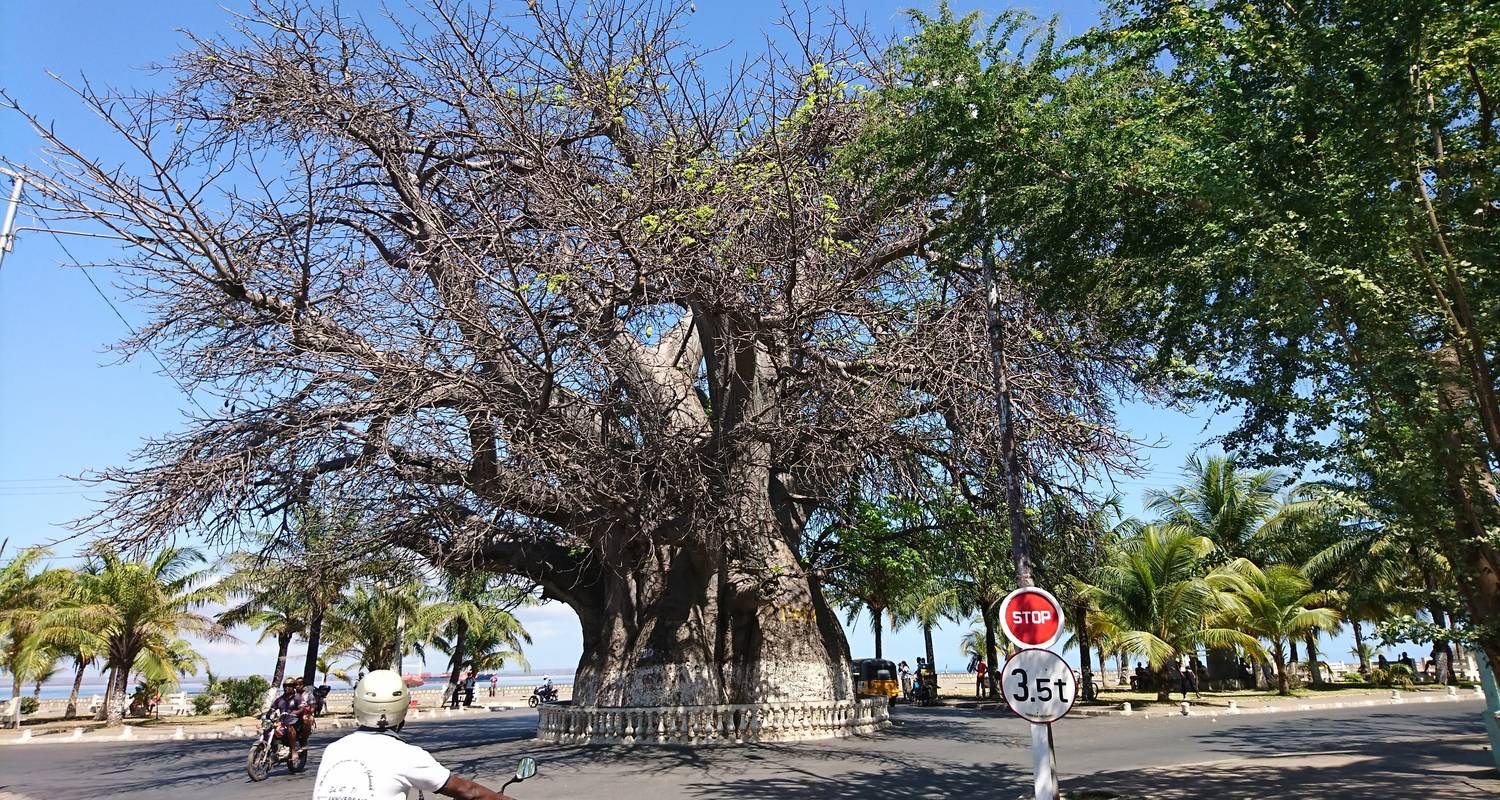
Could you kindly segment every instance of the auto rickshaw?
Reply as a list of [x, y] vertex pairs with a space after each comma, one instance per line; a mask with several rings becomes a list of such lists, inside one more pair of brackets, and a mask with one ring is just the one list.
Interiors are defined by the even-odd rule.
[[891, 661], [880, 659], [856, 659], [851, 662], [851, 670], [856, 696], [861, 698], [876, 697], [884, 697], [893, 703], [901, 697], [901, 687], [896, 665]]

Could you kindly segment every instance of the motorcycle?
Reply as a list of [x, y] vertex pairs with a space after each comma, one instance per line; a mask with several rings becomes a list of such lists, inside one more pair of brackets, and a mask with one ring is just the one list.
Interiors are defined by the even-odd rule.
[[[521, 759], [513, 776], [503, 784], [499, 791], [503, 794], [505, 790], [512, 784], [521, 782], [535, 775], [537, 771], [537, 763], [534, 758], [528, 756]], [[425, 794], [419, 791], [418, 800], [429, 800]]]
[[513, 783], [519, 783], [532, 777], [536, 774], [537, 768], [537, 763], [534, 758], [528, 756], [521, 758], [513, 777], [504, 784], [499, 791], [503, 794], [505, 790]]
[[555, 687], [545, 685], [534, 688], [532, 695], [528, 699], [528, 705], [532, 708], [536, 708], [543, 703], [554, 703], [558, 701], [558, 694]]
[[307, 757], [307, 749], [299, 748], [295, 756], [282, 737], [283, 730], [278, 718], [268, 715], [262, 715], [261, 730], [247, 756], [245, 769], [251, 781], [259, 782], [268, 778], [274, 765], [278, 763], [286, 763], [289, 773], [294, 774], [305, 768]]

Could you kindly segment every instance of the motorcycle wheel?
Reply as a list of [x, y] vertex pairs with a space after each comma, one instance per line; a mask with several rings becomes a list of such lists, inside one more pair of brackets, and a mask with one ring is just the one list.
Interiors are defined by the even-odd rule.
[[305, 769], [307, 758], [307, 748], [299, 748], [296, 757], [288, 756], [287, 763], [289, 773], [295, 774]]
[[248, 776], [252, 782], [264, 781], [269, 775], [271, 767], [270, 758], [270, 746], [265, 740], [258, 740], [252, 747], [247, 757], [245, 768]]
[[531, 708], [535, 708], [539, 706], [539, 700], [536, 695], [532, 695], [532, 696], [528, 698], [528, 704]]

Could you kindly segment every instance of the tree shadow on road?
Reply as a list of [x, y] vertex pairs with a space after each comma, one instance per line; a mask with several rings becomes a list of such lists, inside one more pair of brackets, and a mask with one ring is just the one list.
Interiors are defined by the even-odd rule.
[[[1095, 797], [1179, 799], [1193, 798], [1290, 797], [1344, 798], [1488, 798], [1500, 793], [1500, 779], [1489, 753], [1483, 749], [1481, 736], [1450, 736], [1443, 738], [1401, 743], [1368, 743], [1340, 748], [1321, 738], [1316, 753], [1253, 756], [1209, 764], [1106, 772], [1062, 781], [1064, 790]], [[1284, 731], [1287, 738], [1297, 739], [1307, 734], [1297, 731]]]
[[1030, 796], [1031, 775], [1012, 767], [932, 764], [892, 764], [880, 771], [844, 773], [834, 777], [796, 768], [733, 780], [716, 780], [683, 784], [684, 797], [732, 797], [738, 800], [928, 800], [967, 797], [1005, 798]]

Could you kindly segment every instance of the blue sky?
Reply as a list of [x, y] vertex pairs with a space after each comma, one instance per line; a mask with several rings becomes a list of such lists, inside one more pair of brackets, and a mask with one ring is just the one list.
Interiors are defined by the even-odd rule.
[[[108, 266], [88, 270], [104, 296], [95, 290], [82, 270], [62, 266], [73, 261], [109, 263], [114, 250], [108, 241], [65, 236], [69, 256], [45, 233], [27, 232], [0, 266], [0, 535], [14, 546], [54, 542], [59, 559], [78, 551], [66, 523], [91, 513], [97, 493], [66, 479], [90, 470], [126, 463], [143, 440], [179, 428], [189, 400], [146, 353], [125, 362], [107, 349], [143, 317], [122, 295]], [[216, 3], [186, 0], [144, 3], [10, 0], [0, 32], [0, 85], [16, 100], [106, 162], [120, 157], [118, 147], [46, 71], [75, 82], [81, 75], [97, 83], [133, 88], [161, 85], [164, 77], [145, 68], [168, 57], [184, 42], [178, 28], [204, 32], [227, 29], [231, 17]], [[1149, 472], [1117, 483], [1131, 513], [1139, 513], [1143, 491], [1172, 485], [1183, 460], [1209, 436], [1224, 429], [1226, 421], [1137, 405], [1122, 408], [1123, 425], [1138, 437], [1162, 445], [1141, 452]], [[725, 45], [725, 57], [757, 50], [781, 13], [779, 3], [699, 0], [687, 32], [697, 42]], [[528, 654], [537, 668], [572, 667], [581, 647], [575, 619], [565, 607], [524, 610], [521, 615], [537, 641]], [[272, 645], [256, 646], [247, 642], [205, 645], [217, 672], [236, 675], [266, 668]], [[17, 161], [34, 160], [38, 143], [18, 115], [0, 112], [0, 154]], [[1082, 32], [1097, 18], [1096, 3], [1020, 4], [1040, 16], [1059, 15], [1064, 35]], [[896, 30], [905, 24], [902, 12], [911, 2], [849, 0], [846, 7], [878, 30]], [[911, 660], [922, 646], [919, 630], [886, 634], [888, 651]], [[957, 641], [968, 626], [954, 626], [936, 637], [940, 661], [958, 666]], [[856, 656], [870, 654], [874, 644], [864, 623], [849, 627], [850, 645]], [[1000, 4], [956, 2], [955, 10], [994, 11]], [[377, 4], [343, 1], [342, 10], [374, 12]], [[1339, 658], [1350, 645], [1335, 642], [1332, 657]], [[231, 0], [222, 4], [233, 11], [247, 4]]]

